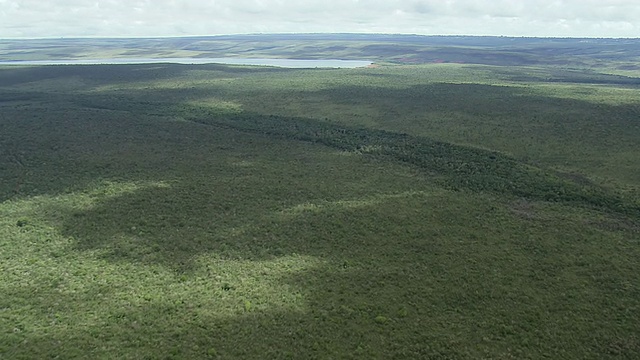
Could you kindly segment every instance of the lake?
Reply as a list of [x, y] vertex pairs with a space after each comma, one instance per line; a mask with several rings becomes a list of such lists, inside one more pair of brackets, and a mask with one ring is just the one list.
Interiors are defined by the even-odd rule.
[[365, 67], [371, 65], [372, 61], [358, 60], [318, 59], [289, 59], [231, 58], [114, 58], [112, 59], [80, 59], [58, 60], [36, 60], [14, 61], [6, 61], [0, 60], [0, 65], [84, 65], [107, 64], [152, 64], [165, 63], [188, 64], [213, 64], [246, 65], [271, 66], [289, 68], [352, 68]]

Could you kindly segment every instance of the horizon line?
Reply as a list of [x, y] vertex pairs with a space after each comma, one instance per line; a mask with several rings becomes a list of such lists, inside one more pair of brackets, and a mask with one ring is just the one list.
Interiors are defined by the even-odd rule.
[[518, 35], [502, 35], [470, 34], [427, 34], [405, 33], [381, 33], [375, 32], [371, 33], [359, 32], [278, 32], [270, 33], [244, 33], [222, 34], [181, 35], [155, 35], [133, 36], [98, 36], [94, 35], [86, 36], [81, 35], [59, 36], [25, 37], [0, 37], [0, 41], [3, 40], [64, 40], [87, 39], [163, 39], [207, 37], [230, 37], [253, 36], [268, 36], [289, 35], [293, 36], [300, 35], [357, 35], [364, 36], [368, 35], [373, 36], [404, 36], [427, 37], [451, 37], [502, 38], [525, 39], [575, 39], [626, 40], [633, 40], [640, 39], [640, 37], [606, 37], [584, 36], [540, 36]]

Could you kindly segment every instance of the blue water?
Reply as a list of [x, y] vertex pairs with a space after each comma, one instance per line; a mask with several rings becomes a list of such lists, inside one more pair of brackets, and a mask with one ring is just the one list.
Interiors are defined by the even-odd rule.
[[114, 58], [110, 59], [81, 59], [59, 60], [0, 61], [0, 65], [79, 65], [102, 64], [150, 64], [165, 63], [188, 64], [214, 64], [212, 63], [235, 65], [248, 65], [269, 66], [289, 68], [351, 68], [364, 67], [372, 64], [372, 61], [356, 60], [316, 59], [268, 59], [236, 58]]

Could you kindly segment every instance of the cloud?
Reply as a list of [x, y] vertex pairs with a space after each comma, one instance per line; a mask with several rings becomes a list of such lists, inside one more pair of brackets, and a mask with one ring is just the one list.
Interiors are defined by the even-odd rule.
[[636, 0], [544, 0], [533, 1], [503, 0], [310, 0], [297, 2], [277, 0], [67, 0], [0, 0], [0, 37], [125, 36], [159, 36], [204, 35], [265, 32], [370, 32], [534, 36], [638, 37], [640, 30], [640, 3]]

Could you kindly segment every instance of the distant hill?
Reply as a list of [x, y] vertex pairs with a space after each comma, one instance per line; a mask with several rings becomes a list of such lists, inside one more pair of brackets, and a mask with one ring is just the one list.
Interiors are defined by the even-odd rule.
[[443, 63], [465, 63], [503, 66], [518, 65], [555, 65], [575, 67], [596, 67], [611, 66], [612, 60], [620, 70], [640, 70], [637, 64], [640, 59], [640, 39], [544, 38], [477, 36], [433, 36], [390, 34], [246, 34], [236, 35], [160, 38], [89, 38], [10, 40], [0, 40], [0, 60], [34, 60], [121, 57], [263, 57], [302, 59], [363, 59], [381, 62], [404, 64]]

